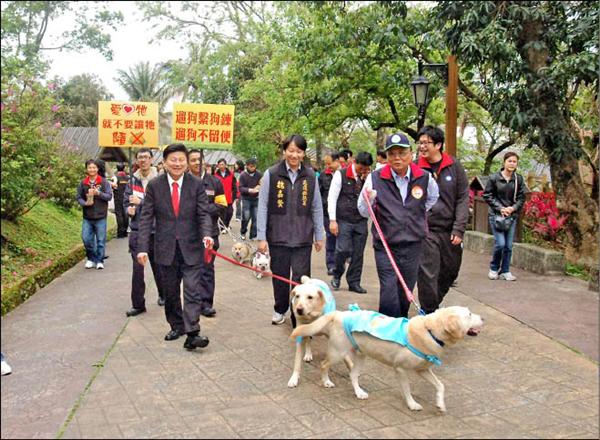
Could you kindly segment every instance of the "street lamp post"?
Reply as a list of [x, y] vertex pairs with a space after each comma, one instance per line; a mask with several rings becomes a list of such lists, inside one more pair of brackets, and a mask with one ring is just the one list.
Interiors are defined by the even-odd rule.
[[428, 80], [423, 74], [423, 69], [426, 68], [433, 70], [438, 70], [442, 72], [446, 85], [448, 81], [448, 64], [444, 63], [424, 64], [421, 56], [418, 57], [418, 72], [411, 83], [414, 103], [418, 110], [417, 130], [420, 130], [424, 124], [427, 106], [430, 104], [429, 93], [429, 86], [430, 84]]

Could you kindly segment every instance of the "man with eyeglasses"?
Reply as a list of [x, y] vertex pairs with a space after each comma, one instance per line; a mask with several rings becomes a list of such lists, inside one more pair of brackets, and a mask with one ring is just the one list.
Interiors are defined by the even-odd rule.
[[[358, 200], [358, 210], [363, 217], [369, 217], [369, 211], [364, 196], [366, 194], [396, 263], [408, 287], [412, 291], [416, 283], [423, 245], [427, 231], [427, 212], [438, 200], [438, 187], [431, 175], [412, 162], [412, 153], [410, 143], [406, 135], [402, 133], [395, 133], [387, 137], [384, 150], [387, 154], [387, 164], [369, 175], [366, 180]], [[401, 286], [383, 245], [381, 238], [373, 225], [372, 230], [376, 266], [380, 284], [380, 299], [379, 312], [392, 317], [407, 317], [410, 304]]]
[[[152, 151], [147, 148], [142, 148], [136, 151], [136, 161], [138, 169], [124, 191], [123, 205], [130, 219], [129, 250], [132, 256], [133, 261], [131, 294], [132, 308], [126, 312], [126, 316], [131, 317], [145, 312], [145, 292], [144, 267], [138, 262], [136, 257], [139, 250], [139, 224], [146, 188], [149, 182], [160, 174], [152, 165]], [[149, 255], [150, 262], [159, 297], [157, 305], [164, 306], [165, 298], [154, 256], [153, 248], [154, 238], [154, 229], [150, 237], [151, 245]]]
[[468, 218], [469, 193], [466, 172], [458, 160], [443, 152], [444, 140], [444, 133], [439, 127], [425, 126], [418, 132], [419, 146], [418, 166], [430, 172], [438, 185], [440, 194], [439, 200], [433, 207], [428, 216], [429, 231], [425, 240], [422, 259], [418, 277], [419, 297], [422, 309], [427, 313], [431, 313], [438, 309], [441, 302], [458, 276], [462, 260], [462, 241]]

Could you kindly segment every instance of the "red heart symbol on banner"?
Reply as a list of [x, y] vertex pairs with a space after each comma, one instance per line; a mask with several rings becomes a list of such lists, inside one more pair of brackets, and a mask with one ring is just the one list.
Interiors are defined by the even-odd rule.
[[133, 112], [135, 109], [135, 107], [133, 105], [129, 104], [124, 104], [123, 107], [123, 112], [124, 110], [125, 114], [129, 114]]

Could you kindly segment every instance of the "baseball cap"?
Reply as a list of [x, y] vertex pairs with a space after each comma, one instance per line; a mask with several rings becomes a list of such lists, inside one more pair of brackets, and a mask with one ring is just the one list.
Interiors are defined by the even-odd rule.
[[397, 146], [407, 148], [411, 148], [410, 142], [408, 138], [404, 133], [398, 132], [391, 135], [387, 137], [384, 149], [384, 151], [389, 151], [392, 147]]

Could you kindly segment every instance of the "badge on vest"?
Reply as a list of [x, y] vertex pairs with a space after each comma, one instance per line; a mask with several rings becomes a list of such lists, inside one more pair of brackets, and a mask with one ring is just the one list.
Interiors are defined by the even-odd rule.
[[450, 181], [452, 180], [452, 176], [448, 175], [449, 176], [446, 176], [445, 180], [449, 182]]
[[424, 193], [422, 188], [420, 186], [416, 185], [412, 188], [411, 193], [412, 197], [418, 200], [422, 198]]

